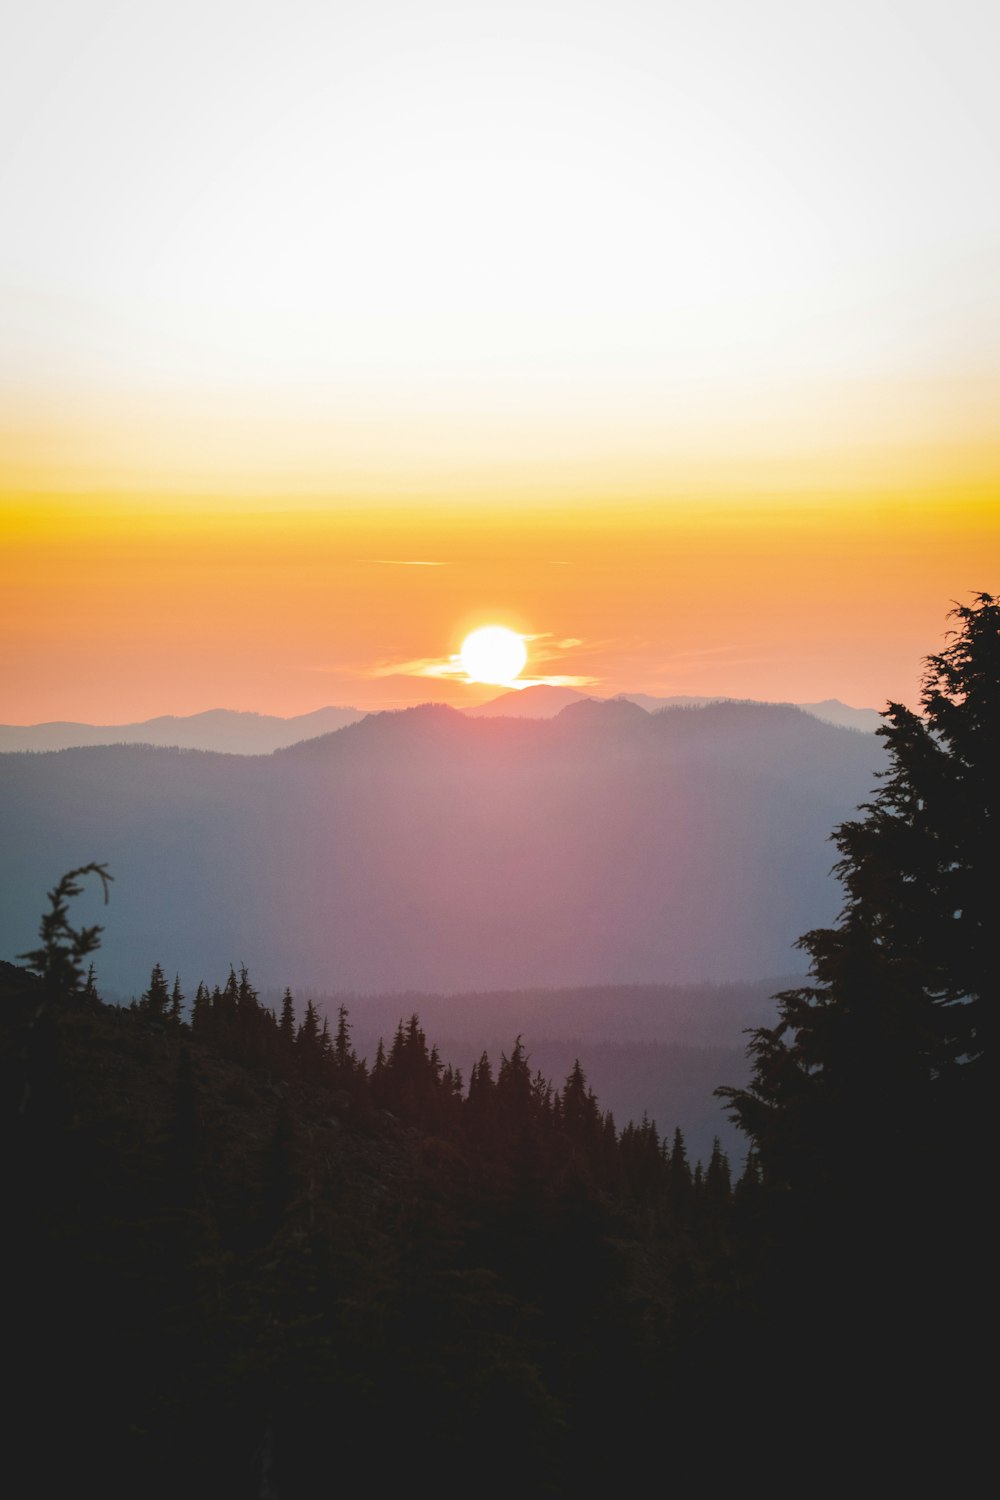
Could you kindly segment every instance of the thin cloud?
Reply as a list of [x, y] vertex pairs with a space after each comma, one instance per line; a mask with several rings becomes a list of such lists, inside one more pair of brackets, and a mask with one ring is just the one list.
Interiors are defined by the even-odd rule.
[[378, 559], [377, 561], [380, 565], [410, 567], [428, 567], [435, 568], [447, 566], [444, 561], [417, 559]]
[[[368, 676], [380, 678], [397, 675], [459, 681], [467, 683], [472, 682], [458, 654], [445, 657], [430, 657], [399, 661], [382, 661], [369, 671]], [[588, 649], [588, 643], [579, 638], [553, 639], [551, 632], [525, 633], [521, 638], [534, 647], [531, 653], [534, 665], [557, 663], [562, 653], [571, 650]], [[506, 685], [509, 689], [520, 690], [532, 686], [593, 687], [602, 680], [592, 675], [549, 673], [539, 673], [519, 676]]]
[[371, 669], [369, 675], [375, 677], [385, 677], [397, 675], [438, 678], [465, 678], [466, 674], [458, 656], [451, 656], [447, 658], [422, 658], [400, 662], [384, 662]]

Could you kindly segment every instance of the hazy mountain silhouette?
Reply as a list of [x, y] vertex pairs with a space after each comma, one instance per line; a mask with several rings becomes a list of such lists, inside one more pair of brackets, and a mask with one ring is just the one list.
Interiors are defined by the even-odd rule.
[[[755, 702], [759, 701], [691, 695], [660, 697], [642, 693], [622, 693], [609, 700], [598, 694], [585, 694], [571, 688], [538, 684], [520, 690], [514, 689], [465, 712], [477, 717], [501, 716], [535, 718], [552, 717], [570, 704], [591, 699], [602, 701], [626, 700], [653, 714], [665, 708], [688, 707], [703, 707], [712, 703]], [[834, 699], [813, 703], [801, 703], [792, 705], [826, 722], [866, 732], [873, 733], [882, 721], [878, 711], [868, 708], [856, 708]]]
[[826, 725], [792, 707], [721, 704], [649, 715], [625, 703], [582, 702], [549, 720], [476, 719], [441, 706], [370, 715], [338, 732], [260, 758], [122, 745], [0, 757], [0, 809], [9, 865], [19, 876], [0, 915], [0, 952], [11, 956], [27, 948], [52, 871], [106, 859], [117, 879], [99, 970], [103, 984], [137, 994], [158, 956], [190, 984], [246, 959], [263, 985], [292, 983], [328, 991], [461, 990], [606, 983], [744, 979], [792, 970], [797, 935], [835, 917], [839, 904], [828, 832], [872, 792], [881, 742]]
[[209, 750], [232, 754], [255, 755], [266, 754], [305, 739], [333, 732], [363, 717], [363, 712], [354, 708], [327, 706], [306, 714], [287, 718], [250, 712], [216, 709], [189, 716], [164, 715], [139, 723], [104, 726], [62, 721], [26, 726], [0, 725], [0, 752], [25, 750], [46, 751], [73, 747], [127, 743]]
[[[327, 706], [306, 714], [285, 718], [252, 712], [216, 709], [189, 716], [165, 715], [132, 724], [96, 725], [70, 721], [57, 721], [27, 726], [0, 725], [0, 753], [19, 751], [50, 751], [77, 747], [116, 744], [147, 744], [165, 747], [208, 750], [226, 754], [261, 755], [336, 731], [365, 717], [364, 711], [353, 708]], [[521, 690], [512, 690], [463, 712], [472, 717], [552, 718], [567, 706], [595, 698], [571, 688], [537, 684]], [[882, 720], [873, 709], [855, 709], [834, 699], [819, 703], [796, 705], [826, 722], [872, 732]], [[705, 706], [709, 703], [743, 701], [689, 696], [658, 698], [643, 694], [622, 694], [617, 696], [653, 713], [665, 707]], [[595, 701], [615, 701], [598, 696]]]
[[828, 699], [815, 703], [801, 703], [799, 707], [823, 720], [837, 725], [870, 733], [874, 733], [884, 721], [879, 711], [871, 708], [858, 708], [847, 705], [836, 699]]

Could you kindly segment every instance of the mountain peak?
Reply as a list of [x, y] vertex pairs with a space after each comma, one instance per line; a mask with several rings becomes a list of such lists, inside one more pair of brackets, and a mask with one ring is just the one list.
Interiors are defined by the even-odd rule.
[[581, 698], [577, 701], [570, 702], [556, 716], [560, 721], [601, 726], [621, 725], [632, 723], [648, 722], [649, 715], [641, 706], [623, 697], [609, 699]]

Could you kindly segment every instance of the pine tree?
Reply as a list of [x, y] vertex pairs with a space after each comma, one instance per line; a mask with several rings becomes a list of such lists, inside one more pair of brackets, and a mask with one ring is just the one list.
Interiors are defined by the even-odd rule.
[[998, 943], [994, 906], [995, 830], [1000, 822], [1000, 603], [981, 593], [973, 605], [952, 611], [960, 622], [947, 649], [927, 659], [919, 715], [891, 702], [880, 733], [888, 747], [889, 765], [872, 800], [833, 834], [846, 901], [837, 928], [809, 931], [799, 943], [809, 953], [814, 984], [779, 995], [779, 1024], [752, 1033], [753, 1077], [748, 1088], [719, 1090], [754, 1144], [765, 1180], [816, 1196], [883, 1192], [874, 1144], [900, 1164], [911, 1162], [914, 1188], [931, 1155], [955, 1158], [985, 1124], [987, 1051], [995, 1004]]
[[704, 1179], [704, 1187], [707, 1200], [715, 1206], [725, 1205], [731, 1195], [731, 1176], [729, 1162], [722, 1150], [718, 1136], [713, 1139], [712, 1151]]
[[170, 1002], [170, 994], [162, 967], [158, 962], [152, 970], [148, 989], [142, 995], [139, 1008], [155, 1019], [166, 1019]]
[[688, 1199], [693, 1185], [691, 1169], [689, 1164], [686, 1147], [682, 1131], [679, 1126], [675, 1128], [672, 1146], [669, 1156], [669, 1164], [668, 1180], [676, 1203], [683, 1203]]
[[563, 1127], [574, 1142], [589, 1152], [595, 1148], [600, 1138], [601, 1127], [600, 1114], [595, 1095], [589, 1087], [579, 1059], [575, 1059], [573, 1067], [565, 1082], [561, 1097]]
[[304, 1018], [299, 1028], [296, 1038], [296, 1044], [301, 1056], [309, 1060], [318, 1057], [320, 1049], [320, 1029], [317, 1009], [312, 1000], [308, 1000]]
[[290, 1047], [294, 1042], [296, 1032], [294, 1006], [292, 995], [290, 989], [286, 987], [282, 1002], [281, 1015], [278, 1028], [280, 1037], [285, 1045]]
[[484, 1050], [478, 1062], [473, 1063], [470, 1075], [468, 1094], [464, 1106], [464, 1117], [469, 1134], [477, 1143], [484, 1144], [491, 1140], [495, 1111], [496, 1091], [489, 1056]]
[[350, 1026], [347, 1009], [342, 1003], [338, 1008], [338, 1022], [334, 1045], [334, 1060], [339, 1070], [346, 1072], [353, 1071], [357, 1064], [357, 1059], [351, 1046], [350, 1037]]
[[532, 1094], [531, 1076], [527, 1057], [519, 1034], [509, 1058], [502, 1052], [497, 1081], [497, 1104], [506, 1129], [514, 1129], [525, 1123], [531, 1114]]
[[108, 901], [109, 885], [113, 879], [104, 863], [92, 863], [67, 872], [49, 894], [50, 910], [43, 915], [40, 927], [40, 948], [20, 955], [42, 978], [47, 996], [54, 999], [64, 999], [78, 994], [82, 975], [82, 959], [99, 947], [102, 928], [98, 925], [76, 929], [69, 922], [69, 901], [83, 892], [80, 877], [95, 873], [101, 882], [105, 905]]
[[180, 987], [179, 976], [175, 975], [175, 979], [170, 1001], [168, 1016], [172, 1025], [179, 1026], [182, 1020], [182, 1007], [185, 998]]
[[212, 1008], [211, 1001], [207, 985], [201, 980], [197, 987], [196, 993], [192, 1008], [191, 1019], [192, 1031], [198, 1034], [203, 1034], [210, 1028]]
[[871, 800], [833, 833], [846, 900], [836, 927], [807, 932], [799, 944], [810, 955], [812, 984], [778, 995], [778, 1023], [752, 1033], [750, 1085], [720, 1090], [753, 1146], [736, 1196], [742, 1222], [755, 1246], [770, 1365], [764, 1371], [790, 1429], [832, 1406], [850, 1383], [859, 1410], [895, 1398], [896, 1437], [919, 1429], [940, 1434], [949, 1461], [961, 1447], [978, 1379], [977, 1321], [993, 1287], [986, 1181], [993, 1165], [986, 1155], [1000, 930], [995, 917], [996, 828], [1000, 825], [1000, 604], [988, 594], [952, 612], [959, 622], [945, 650], [927, 658], [919, 714], [892, 702], [883, 716], [888, 765]]

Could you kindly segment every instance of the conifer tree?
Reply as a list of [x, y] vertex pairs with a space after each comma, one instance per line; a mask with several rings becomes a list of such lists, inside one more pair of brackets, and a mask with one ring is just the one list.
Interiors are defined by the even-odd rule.
[[284, 1044], [289, 1047], [294, 1043], [296, 1030], [295, 1021], [294, 1005], [290, 988], [286, 988], [283, 996], [280, 1021], [279, 1022], [279, 1034]]
[[357, 1061], [350, 1043], [350, 1026], [347, 1007], [342, 1004], [338, 1008], [338, 1022], [334, 1046], [334, 1060], [338, 1068], [344, 1072], [352, 1071]]
[[497, 1079], [497, 1102], [509, 1129], [527, 1121], [531, 1112], [532, 1092], [531, 1076], [521, 1037], [519, 1034], [509, 1058], [502, 1053]]
[[921, 697], [923, 716], [890, 702], [880, 732], [889, 751], [889, 766], [872, 800], [833, 834], [846, 901], [837, 928], [809, 931], [799, 942], [810, 955], [814, 984], [779, 995], [779, 1024], [752, 1033], [753, 1078], [747, 1089], [721, 1089], [735, 1118], [751, 1137], [766, 1181], [807, 1194], [884, 1192], [873, 1143], [900, 1165], [911, 1162], [915, 1183], [931, 1154], [955, 1156], [986, 1123], [986, 1070], [996, 1004], [995, 831], [1000, 821], [1000, 602], [981, 593], [972, 605], [954, 609], [959, 625], [945, 650], [927, 658]]
[[675, 1128], [672, 1145], [669, 1156], [669, 1180], [672, 1191], [678, 1201], [682, 1201], [689, 1193], [692, 1187], [692, 1175], [683, 1134], [679, 1126]]
[[154, 1019], [163, 1019], [167, 1016], [170, 1003], [170, 993], [162, 966], [157, 962], [152, 970], [148, 989], [143, 993], [140, 1003], [140, 1009], [146, 1012]]
[[196, 993], [192, 1008], [191, 1019], [192, 1031], [198, 1034], [203, 1034], [210, 1025], [211, 1013], [211, 1001], [208, 989], [204, 981], [200, 981], [197, 987]]
[[320, 1029], [317, 1009], [313, 1001], [308, 1000], [305, 1015], [297, 1034], [296, 1043], [301, 1055], [308, 1059], [312, 1059], [319, 1054], [320, 1046]]
[[185, 998], [180, 987], [179, 976], [175, 975], [175, 979], [170, 1001], [168, 1016], [172, 1025], [179, 1026], [182, 1019], [182, 1007]]
[[495, 1089], [489, 1055], [484, 1051], [478, 1061], [473, 1064], [470, 1074], [468, 1094], [464, 1106], [464, 1117], [469, 1131], [473, 1139], [481, 1143], [488, 1139], [492, 1131], [495, 1102]]
[[69, 901], [83, 892], [81, 877], [94, 873], [101, 881], [105, 905], [108, 901], [109, 885], [113, 878], [104, 863], [92, 863], [67, 872], [49, 894], [50, 910], [43, 915], [40, 927], [40, 948], [20, 955], [42, 979], [48, 996], [55, 999], [71, 997], [78, 993], [82, 976], [82, 960], [99, 946], [102, 928], [98, 925], [76, 929], [69, 923]]
[[729, 1162], [721, 1147], [718, 1135], [713, 1140], [713, 1145], [708, 1167], [705, 1174], [704, 1185], [707, 1199], [714, 1205], [721, 1205], [729, 1200], [731, 1193], [731, 1178]]
[[575, 1059], [573, 1067], [565, 1082], [561, 1097], [563, 1126], [572, 1139], [578, 1144], [586, 1148], [596, 1147], [600, 1133], [600, 1114], [595, 1096], [589, 1087], [579, 1059]]

